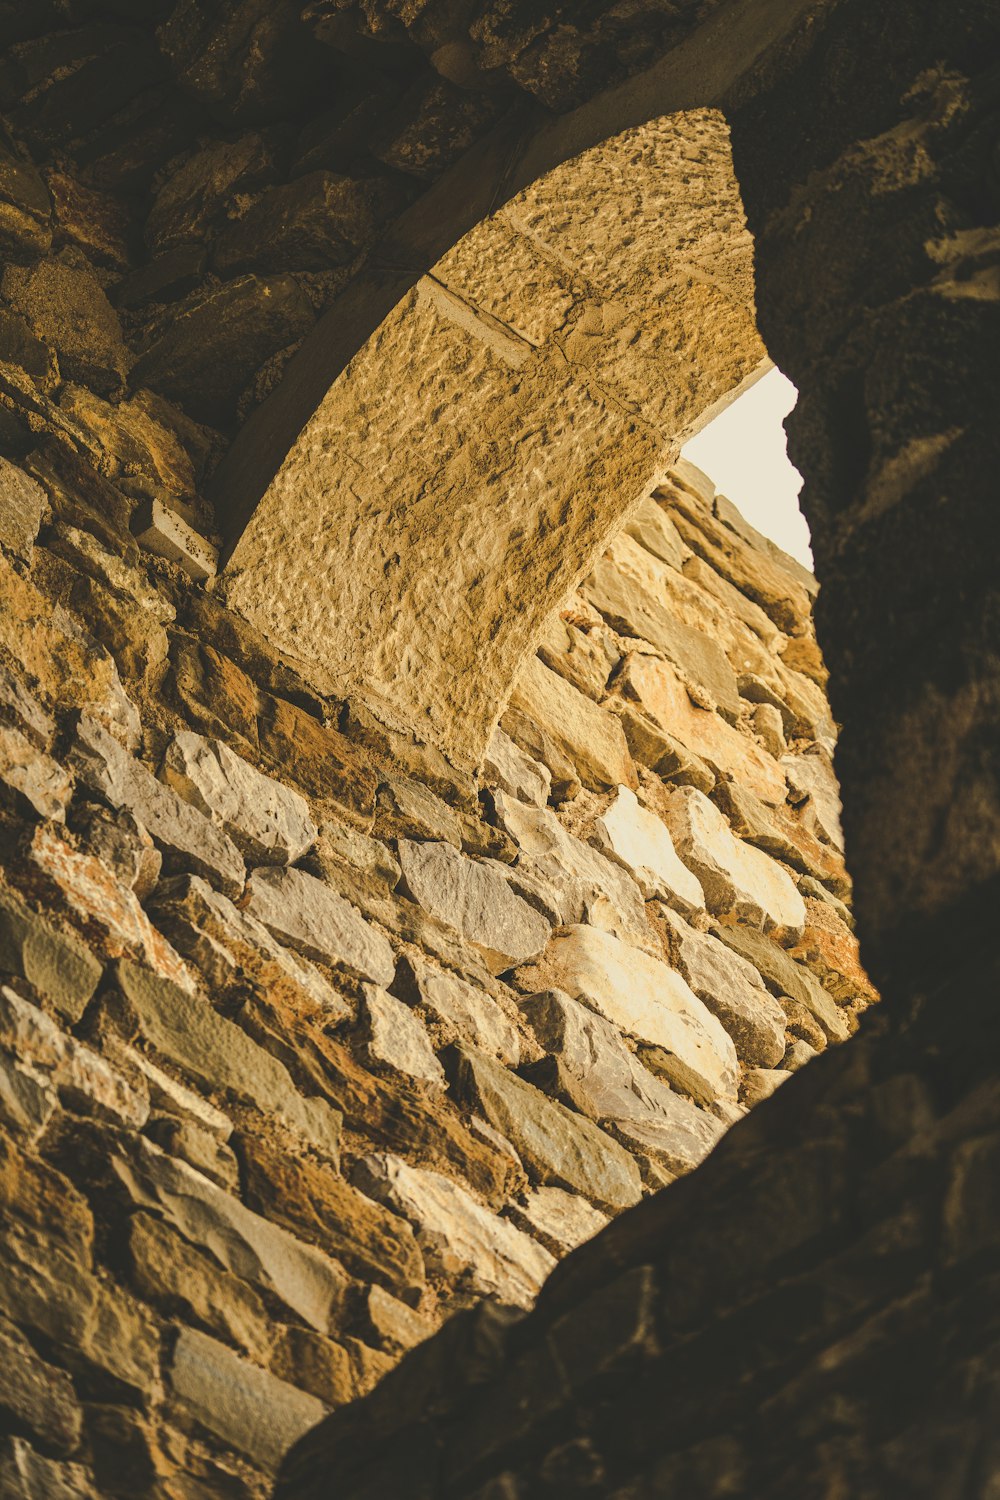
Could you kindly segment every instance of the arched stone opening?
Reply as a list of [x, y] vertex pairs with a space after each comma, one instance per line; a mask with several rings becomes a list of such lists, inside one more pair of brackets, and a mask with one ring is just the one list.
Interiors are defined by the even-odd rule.
[[754, 323], [751, 240], [745, 228], [723, 117], [702, 109], [663, 118], [593, 147], [521, 191], [463, 238], [418, 282], [339, 375], [309, 420], [233, 546], [222, 580], [227, 599], [328, 694], [366, 698], [462, 763], [476, 764], [548, 613], [561, 604], [688, 436], [762, 370], [766, 357]]

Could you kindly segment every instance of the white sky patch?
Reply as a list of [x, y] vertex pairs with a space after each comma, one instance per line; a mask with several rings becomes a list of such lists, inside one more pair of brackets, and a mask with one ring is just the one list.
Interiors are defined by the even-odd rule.
[[685, 445], [681, 454], [709, 476], [719, 491], [730, 499], [755, 528], [811, 569], [813, 564], [808, 527], [797, 502], [803, 479], [788, 458], [782, 421], [792, 409], [798, 396], [795, 386], [775, 367]]

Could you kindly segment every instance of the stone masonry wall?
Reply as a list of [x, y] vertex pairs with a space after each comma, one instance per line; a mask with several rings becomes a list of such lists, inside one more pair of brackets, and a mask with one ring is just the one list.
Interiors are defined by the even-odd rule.
[[454, 1311], [485, 1300], [527, 1308], [555, 1262], [629, 1204], [691, 1170], [745, 1111], [831, 1043], [847, 1039], [874, 994], [857, 961], [830, 758], [835, 737], [811, 622], [812, 578], [752, 530], [697, 471], [681, 464], [641, 506], [580, 590], [552, 619], [503, 717], [478, 780], [353, 704], [320, 701], [251, 629], [215, 601], [197, 477], [204, 435], [150, 391], [108, 400], [68, 380], [54, 358], [42, 374], [7, 363], [4, 376], [28, 415], [2, 463], [0, 629], [0, 1097], [5, 1235], [0, 1283], [2, 1490], [8, 1495], [263, 1496], [286, 1447], [326, 1412], [364, 1393]]

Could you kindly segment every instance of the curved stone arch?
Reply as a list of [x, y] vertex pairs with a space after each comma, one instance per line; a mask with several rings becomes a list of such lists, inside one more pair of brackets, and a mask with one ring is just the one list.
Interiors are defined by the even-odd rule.
[[328, 694], [364, 696], [461, 761], [476, 761], [536, 631], [691, 432], [766, 367], [753, 307], [751, 243], [743, 220], [721, 105], [745, 93], [805, 6], [737, 0], [655, 66], [559, 120], [520, 108], [405, 215], [306, 341], [274, 395], [250, 421], [216, 478], [216, 502], [228, 539], [227, 596]]
[[765, 356], [755, 323], [751, 241], [744, 223], [723, 116], [702, 108], [666, 116], [593, 147], [532, 183], [463, 237], [398, 303], [326, 392], [282, 464], [231, 554], [227, 598], [331, 695], [362, 694], [462, 761], [479, 757], [521, 662], [550, 610], [573, 588], [629, 509], [676, 454], [678, 442], [760, 370]]

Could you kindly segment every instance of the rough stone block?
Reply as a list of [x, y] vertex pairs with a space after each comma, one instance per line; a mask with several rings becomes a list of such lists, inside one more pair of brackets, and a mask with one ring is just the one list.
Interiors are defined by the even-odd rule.
[[25, 561], [29, 558], [40, 527], [46, 504], [45, 494], [40, 485], [8, 460], [0, 457], [0, 544]]
[[718, 1018], [735, 1043], [740, 1060], [751, 1067], [774, 1067], [781, 1061], [785, 1048], [785, 1016], [779, 1005], [767, 992], [757, 970], [718, 940], [691, 927], [678, 918], [668, 916], [673, 961], [695, 993]]
[[0, 724], [0, 780], [12, 795], [16, 807], [18, 799], [23, 799], [39, 817], [56, 821], [64, 821], [67, 807], [72, 795], [72, 778], [59, 763], [36, 747], [29, 738], [12, 726]]
[[621, 784], [633, 787], [636, 783], [635, 771], [620, 723], [606, 710], [593, 703], [568, 682], [545, 666], [537, 657], [532, 656], [521, 670], [511, 695], [510, 707], [533, 720], [576, 770], [583, 783], [591, 788], [600, 789]]
[[429, 1268], [451, 1279], [464, 1278], [475, 1293], [529, 1307], [545, 1277], [555, 1264], [552, 1256], [512, 1224], [483, 1208], [458, 1184], [436, 1172], [410, 1166], [387, 1152], [364, 1157], [355, 1168], [354, 1181], [363, 1191], [411, 1222]]
[[843, 1041], [849, 1036], [849, 1029], [846, 1019], [834, 1001], [808, 968], [794, 960], [768, 936], [747, 927], [718, 925], [714, 930], [717, 937], [753, 965], [774, 995], [787, 997], [804, 1008], [820, 1027], [823, 1035], [831, 1041]]
[[495, 973], [537, 956], [545, 946], [550, 930], [548, 922], [519, 897], [514, 894], [502, 875], [465, 857], [444, 843], [430, 844], [401, 840], [397, 849], [408, 891], [423, 909], [447, 923], [474, 945]]
[[33, 913], [12, 891], [0, 891], [0, 966], [24, 978], [51, 1001], [71, 1022], [79, 1019], [96, 988], [104, 967], [76, 937], [59, 931], [45, 919]]
[[636, 1202], [640, 1195], [639, 1173], [632, 1159], [596, 1126], [550, 1099], [516, 1075], [472, 1049], [458, 1045], [446, 1057], [446, 1065], [456, 1094], [465, 1104], [475, 1106], [493, 1127], [510, 1140], [533, 1177], [544, 1185], [561, 1186], [577, 1192], [599, 1205], [615, 1211]]
[[510, 1215], [517, 1224], [531, 1234], [556, 1257], [560, 1258], [596, 1234], [610, 1222], [607, 1216], [596, 1209], [584, 1198], [556, 1187], [541, 1187], [528, 1192], [522, 1201], [511, 1206]]
[[234, 1276], [267, 1289], [317, 1331], [326, 1333], [343, 1311], [350, 1280], [340, 1265], [321, 1251], [296, 1239], [291, 1233], [254, 1213], [203, 1175], [141, 1138], [111, 1157], [112, 1169], [134, 1205], [159, 1216], [189, 1243], [203, 1249]]
[[714, 1095], [735, 1098], [737, 1073], [736, 1052], [732, 1042], [716, 1018], [694, 994], [681, 975], [661, 961], [624, 944], [611, 935], [589, 927], [575, 925], [554, 937], [545, 956], [544, 968], [556, 985], [631, 1035], [677, 1056]]
[[595, 831], [600, 847], [633, 874], [646, 898], [659, 897], [686, 916], [704, 910], [704, 894], [698, 880], [677, 856], [669, 831], [660, 818], [640, 805], [635, 795], [629, 788], [618, 788], [615, 799], [595, 823]]
[[481, 771], [483, 781], [490, 787], [497, 787], [521, 801], [540, 807], [547, 805], [552, 787], [552, 777], [547, 767], [524, 753], [499, 726], [494, 731], [484, 755]]
[[0, 1493], [12, 1500], [97, 1500], [91, 1476], [82, 1464], [56, 1461], [38, 1454], [25, 1439], [20, 1437], [8, 1437], [0, 1441]]
[[81, 715], [69, 758], [80, 779], [116, 808], [130, 811], [165, 851], [185, 861], [195, 872], [218, 885], [228, 895], [242, 895], [245, 878], [244, 861], [230, 839], [198, 810], [188, 804], [123, 749], [92, 716]]
[[275, 1471], [289, 1446], [328, 1412], [327, 1405], [243, 1359], [215, 1339], [192, 1329], [182, 1328], [175, 1346], [170, 1369], [170, 1383], [175, 1396], [199, 1425], [267, 1471]]
[[434, 1053], [424, 1025], [409, 1007], [377, 986], [366, 985], [361, 1010], [366, 1049], [370, 1061], [423, 1083], [431, 1090], [438, 1091], [445, 1087], [444, 1071]]
[[340, 1115], [323, 1099], [302, 1097], [283, 1064], [251, 1040], [242, 1029], [213, 1010], [206, 998], [191, 996], [176, 985], [125, 959], [116, 966], [117, 981], [138, 1021], [141, 1035], [150, 1047], [209, 1088], [249, 1102], [266, 1115], [272, 1113], [326, 1155], [337, 1160], [340, 1140]]
[[355, 908], [317, 878], [297, 869], [262, 868], [255, 871], [248, 882], [247, 911], [265, 925], [274, 936], [308, 958], [348, 971], [385, 987], [391, 985], [395, 972], [395, 959], [390, 943], [364, 920]]
[[69, 1376], [40, 1358], [15, 1326], [0, 1318], [0, 1413], [16, 1429], [27, 1429], [47, 1448], [61, 1454], [71, 1453], [79, 1444], [82, 1426], [82, 1409]]
[[493, 997], [456, 976], [422, 961], [407, 957], [401, 964], [396, 983], [398, 992], [411, 1004], [420, 1004], [441, 1031], [446, 1042], [459, 1038], [470, 1042], [481, 1050], [514, 1067], [520, 1060], [520, 1039], [516, 1028]]
[[176, 735], [167, 749], [161, 776], [179, 795], [220, 826], [253, 864], [294, 864], [312, 847], [318, 835], [318, 828], [312, 820], [306, 800], [299, 793], [253, 767], [218, 740], [206, 738], [186, 730]]
[[701, 793], [689, 786], [672, 791], [667, 809], [667, 819], [679, 856], [700, 879], [709, 911], [769, 931], [777, 931], [793, 942], [801, 935], [807, 917], [804, 902], [789, 876], [775, 861], [752, 846], [735, 838], [720, 811]]

